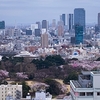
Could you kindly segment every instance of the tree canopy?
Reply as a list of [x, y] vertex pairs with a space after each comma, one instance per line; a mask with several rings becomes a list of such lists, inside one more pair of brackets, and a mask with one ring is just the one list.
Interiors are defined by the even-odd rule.
[[36, 65], [37, 69], [41, 69], [50, 67], [51, 66], [59, 66], [65, 64], [65, 62], [63, 58], [59, 55], [50, 55], [48, 56], [44, 59], [40, 58], [42, 59], [33, 59], [32, 62], [33, 63]]

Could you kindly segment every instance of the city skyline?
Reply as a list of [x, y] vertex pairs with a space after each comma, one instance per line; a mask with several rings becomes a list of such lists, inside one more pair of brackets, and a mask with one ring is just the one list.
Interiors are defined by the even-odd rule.
[[51, 22], [53, 20], [51, 19], [56, 19], [58, 22], [60, 19], [60, 15], [65, 13], [67, 18], [67, 14], [72, 13], [74, 13], [74, 9], [77, 8], [84, 8], [86, 12], [86, 24], [93, 23], [97, 24], [97, 18], [99, 11], [100, 13], [100, 8], [99, 4], [100, 0], [70, 0], [71, 1], [67, 0], [62, 0], [64, 1], [60, 0], [29, 0], [31, 1], [25, 0], [0, 0], [0, 20], [5, 20], [5, 21], [7, 25], [20, 24], [26, 24], [35, 23], [37, 21], [47, 20]]

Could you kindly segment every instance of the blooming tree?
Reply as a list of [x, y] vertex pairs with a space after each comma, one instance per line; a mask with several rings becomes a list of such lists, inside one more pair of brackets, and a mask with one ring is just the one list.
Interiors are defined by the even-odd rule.
[[21, 80], [22, 79], [28, 79], [28, 75], [24, 74], [26, 73], [21, 72], [17, 72], [16, 74], [17, 78]]
[[0, 80], [2, 80], [8, 77], [9, 77], [9, 72], [8, 72], [5, 70], [0, 70]]
[[100, 68], [100, 61], [89, 61], [83, 60], [85, 61], [80, 61], [76, 60], [78, 61], [71, 61], [70, 64], [71, 66], [76, 67], [80, 67], [84, 68], [88, 70], [92, 70], [94, 68]]
[[49, 87], [49, 85], [46, 85], [48, 84], [38, 82], [38, 83], [33, 84], [31, 87], [32, 90], [37, 91], [37, 90], [41, 91], [42, 90], [47, 90], [45, 89]]

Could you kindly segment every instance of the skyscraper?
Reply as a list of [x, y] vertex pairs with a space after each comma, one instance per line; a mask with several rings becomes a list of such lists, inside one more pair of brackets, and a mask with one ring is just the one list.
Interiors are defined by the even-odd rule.
[[85, 12], [84, 8], [75, 8], [74, 11], [74, 27], [77, 25], [83, 26], [83, 30], [85, 33]]
[[62, 14], [61, 19], [63, 22], [64, 25], [65, 27], [66, 23], [65, 20], [66, 22], [65, 15], [66, 14]]
[[41, 23], [40, 22], [36, 22], [37, 25], [38, 23], [38, 29], [41, 29]]
[[68, 29], [69, 31], [73, 29], [73, 14], [68, 14], [67, 18], [68, 16], [68, 21], [66, 22], [68, 22], [67, 26], [68, 24]]
[[100, 31], [100, 13], [98, 13], [98, 25]]
[[5, 21], [0, 21], [0, 36], [1, 34], [4, 38], [5, 36]]
[[0, 21], [0, 29], [5, 29], [5, 21]]
[[52, 29], [55, 30], [56, 28], [56, 19], [53, 19], [52, 22]]
[[47, 26], [47, 20], [42, 20], [42, 29], [46, 29], [47, 30], [48, 26], [47, 28], [48, 24]]
[[43, 33], [42, 35], [41, 33], [41, 44], [42, 48], [47, 48], [48, 46], [48, 34], [47, 33]]
[[77, 25], [75, 25], [75, 44], [78, 44], [83, 43], [83, 26]]
[[58, 36], [63, 36], [64, 34], [64, 26], [62, 21], [59, 21], [58, 24], [57, 28]]

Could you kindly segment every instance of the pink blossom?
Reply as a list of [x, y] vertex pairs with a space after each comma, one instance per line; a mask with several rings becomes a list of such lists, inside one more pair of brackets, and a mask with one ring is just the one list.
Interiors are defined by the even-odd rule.
[[3, 79], [9, 77], [9, 72], [8, 72], [5, 70], [0, 70], [0, 79]]
[[71, 61], [70, 64], [70, 65], [74, 67], [79, 67], [86, 68], [88, 70], [92, 70], [94, 68], [100, 68], [100, 61], [84, 61], [86, 60], [82, 61], [77, 61], [79, 60], [75, 61]]
[[22, 72], [17, 72], [16, 74], [18, 78], [23, 79], [28, 79], [28, 75], [27, 75]]

